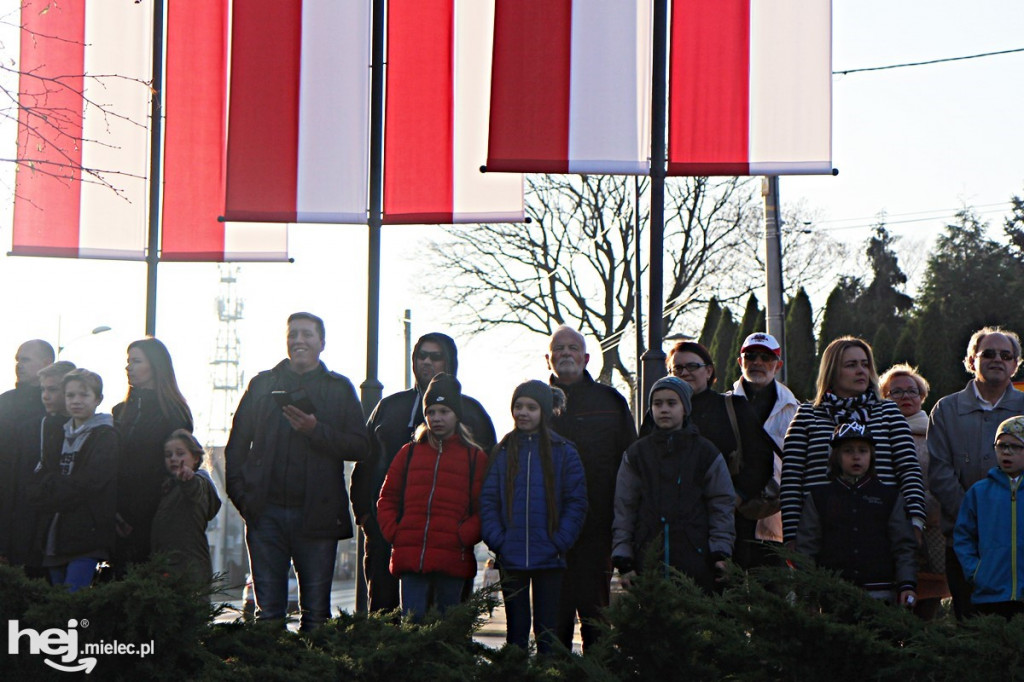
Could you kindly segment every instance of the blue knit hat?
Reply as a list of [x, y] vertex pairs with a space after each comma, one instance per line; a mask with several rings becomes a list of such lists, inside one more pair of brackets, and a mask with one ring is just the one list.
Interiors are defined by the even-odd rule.
[[684, 381], [674, 376], [666, 376], [656, 381], [651, 389], [648, 402], [649, 404], [653, 402], [653, 396], [656, 391], [668, 389], [677, 393], [684, 407], [686, 416], [691, 413], [691, 401], [693, 393], [692, 387]]

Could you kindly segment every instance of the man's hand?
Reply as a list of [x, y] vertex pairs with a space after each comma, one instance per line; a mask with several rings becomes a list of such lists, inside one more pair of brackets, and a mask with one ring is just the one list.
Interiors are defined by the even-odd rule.
[[117, 535], [122, 538], [126, 538], [130, 536], [133, 530], [132, 526], [122, 518], [120, 514], [115, 515], [115, 530]]
[[902, 590], [899, 595], [899, 604], [908, 608], [913, 608], [917, 601], [916, 592], [913, 590]]
[[292, 428], [305, 435], [311, 435], [315, 428], [317, 421], [315, 415], [305, 413], [293, 405], [287, 405], [282, 408], [283, 414], [289, 422]]

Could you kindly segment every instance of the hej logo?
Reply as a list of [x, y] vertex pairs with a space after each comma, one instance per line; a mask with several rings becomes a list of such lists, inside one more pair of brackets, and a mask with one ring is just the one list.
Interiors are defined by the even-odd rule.
[[[59, 657], [61, 663], [46, 658], [43, 662], [57, 670], [68, 672], [83, 671], [87, 674], [91, 673], [97, 662], [96, 657], [78, 658], [80, 652], [77, 627], [80, 625], [76, 619], [70, 619], [66, 630], [52, 628], [40, 632], [31, 628], [19, 629], [19, 620], [10, 620], [8, 631], [8, 654], [19, 655], [21, 640], [27, 640], [29, 654]], [[88, 621], [82, 621], [82, 627], [88, 627]]]

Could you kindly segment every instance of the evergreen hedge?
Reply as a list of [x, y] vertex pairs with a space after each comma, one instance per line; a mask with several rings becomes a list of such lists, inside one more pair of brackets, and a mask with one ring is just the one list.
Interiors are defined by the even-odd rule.
[[[393, 615], [340, 614], [311, 635], [298, 635], [271, 624], [255, 622], [211, 623], [218, 610], [211, 607], [207, 595], [149, 566], [135, 571], [124, 581], [105, 583], [72, 595], [23, 577], [20, 571], [0, 566], [0, 619], [18, 619], [20, 628], [66, 628], [69, 618], [90, 620], [88, 628], [79, 628], [80, 641], [156, 642], [152, 657], [100, 656], [93, 676], [108, 680], [334, 680], [462, 680], [536, 682], [691, 680], [1024, 680], [1024, 618], [979, 617], [959, 625], [948, 616], [927, 624], [903, 610], [867, 599], [861, 591], [823, 570], [757, 569], [748, 575], [735, 570], [722, 594], [709, 597], [701, 593], [691, 581], [676, 573], [649, 572], [612, 602], [605, 638], [584, 657], [565, 652], [548, 658], [529, 656], [515, 648], [491, 649], [472, 640], [486, 613], [488, 596], [481, 593], [443, 618], [420, 625], [399, 622]], [[76, 676], [46, 667], [43, 656], [27, 654], [23, 641], [20, 656], [0, 655], [0, 678], [7, 680], [69, 680]]]

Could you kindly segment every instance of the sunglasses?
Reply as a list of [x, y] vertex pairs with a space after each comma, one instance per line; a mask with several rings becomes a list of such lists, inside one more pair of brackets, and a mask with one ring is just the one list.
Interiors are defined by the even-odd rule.
[[695, 363], [687, 363], [679, 365], [674, 365], [672, 369], [672, 374], [677, 377], [681, 376], [685, 373], [691, 373], [691, 374], [701, 368], [709, 366], [708, 363]]
[[1012, 361], [1016, 359], [1016, 356], [1013, 352], [1005, 350], [999, 350], [988, 348], [977, 353], [977, 356], [986, 359], [993, 359], [997, 357], [1003, 361]]
[[743, 359], [747, 362], [751, 362], [760, 361], [767, 364], [778, 360], [779, 358], [774, 353], [766, 352], [749, 351], [742, 353]]
[[421, 350], [416, 354], [416, 359], [422, 361], [428, 359], [433, 362], [439, 362], [443, 360], [444, 356], [443, 352], [437, 351], [429, 351]]

